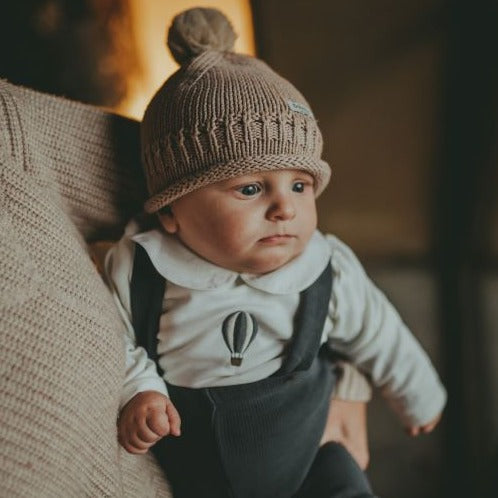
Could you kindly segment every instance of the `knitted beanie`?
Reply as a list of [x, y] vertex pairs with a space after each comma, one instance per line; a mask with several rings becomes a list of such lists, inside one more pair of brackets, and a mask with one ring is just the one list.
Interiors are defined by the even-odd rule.
[[262, 61], [254, 57], [232, 53], [232, 49], [236, 36], [230, 23], [222, 13], [215, 9], [195, 8], [184, 11], [175, 17], [168, 33], [168, 44], [173, 56], [181, 66], [161, 87], [148, 105], [141, 125], [142, 159], [150, 197], [145, 204], [145, 211], [153, 213], [189, 192], [210, 184], [238, 176], [257, 172], [286, 169], [296, 169], [306, 171], [314, 177], [316, 196], [327, 186], [331, 169], [321, 158], [322, 136], [308, 104], [299, 91]]

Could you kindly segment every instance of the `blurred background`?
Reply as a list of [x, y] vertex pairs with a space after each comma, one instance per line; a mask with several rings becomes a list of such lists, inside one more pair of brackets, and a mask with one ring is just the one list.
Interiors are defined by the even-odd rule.
[[175, 13], [191, 6], [215, 6], [226, 12], [239, 36], [235, 50], [257, 55], [297, 86], [308, 99], [320, 123], [325, 142], [324, 158], [334, 167], [331, 185], [318, 201], [322, 230], [337, 234], [358, 253], [371, 277], [388, 295], [438, 367], [450, 394], [442, 425], [432, 435], [410, 440], [378, 395], [369, 406], [369, 431], [371, 462], [368, 473], [378, 495], [384, 498], [482, 497], [498, 496], [498, 177], [498, 64], [498, 1], [389, 0], [340, 2], [333, 0], [194, 0], [20, 0], [3, 4], [0, 19], [0, 77], [33, 88], [110, 109], [139, 120], [149, 98], [176, 66], [165, 47], [165, 31]]

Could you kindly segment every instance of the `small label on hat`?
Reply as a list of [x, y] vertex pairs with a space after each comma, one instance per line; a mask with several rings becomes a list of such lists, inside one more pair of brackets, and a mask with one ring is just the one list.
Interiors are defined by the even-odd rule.
[[288, 105], [291, 110], [308, 116], [313, 117], [313, 114], [309, 108], [302, 104], [298, 102], [288, 100]]

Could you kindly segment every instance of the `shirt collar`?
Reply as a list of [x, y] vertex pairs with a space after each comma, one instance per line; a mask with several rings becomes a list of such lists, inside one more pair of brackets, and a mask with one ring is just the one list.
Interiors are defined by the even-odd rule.
[[272, 272], [260, 275], [245, 273], [238, 273], [215, 265], [197, 255], [184, 245], [175, 237], [158, 228], [136, 233], [139, 225], [132, 222], [126, 232], [130, 239], [141, 245], [145, 249], [157, 271], [168, 281], [180, 286], [196, 290], [211, 290], [233, 284], [237, 278], [241, 278], [247, 285], [256, 289], [273, 294], [287, 294], [300, 292], [311, 285], [320, 275], [330, 260], [331, 254], [330, 247], [323, 236], [319, 231], [315, 231], [304, 251], [297, 257], [285, 265]]

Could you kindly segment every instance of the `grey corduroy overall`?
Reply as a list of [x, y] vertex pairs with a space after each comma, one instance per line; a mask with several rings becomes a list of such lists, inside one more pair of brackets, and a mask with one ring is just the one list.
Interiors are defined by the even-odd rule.
[[[363, 497], [372, 496], [365, 476], [342, 446], [334, 444], [318, 448], [328, 414], [331, 391], [335, 381], [334, 368], [320, 344], [332, 286], [332, 272], [329, 265], [315, 282], [301, 293], [299, 308], [295, 320], [295, 332], [286, 352], [282, 367], [273, 375], [260, 381], [239, 385], [197, 389], [175, 386], [167, 383], [169, 394], [182, 419], [182, 435], [178, 437], [165, 437], [152, 448], [171, 484], [175, 498], [213, 497], [220, 498]], [[132, 317], [138, 344], [144, 347], [162, 373], [157, 361], [157, 335], [160, 312], [165, 290], [165, 279], [157, 273], [143, 248], [136, 243], [131, 289]], [[319, 474], [309, 479], [315, 465]], [[335, 474], [337, 483], [330, 481]]]

